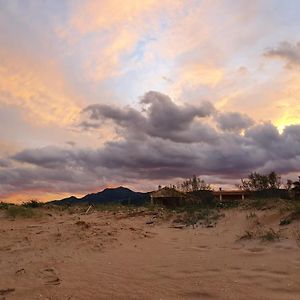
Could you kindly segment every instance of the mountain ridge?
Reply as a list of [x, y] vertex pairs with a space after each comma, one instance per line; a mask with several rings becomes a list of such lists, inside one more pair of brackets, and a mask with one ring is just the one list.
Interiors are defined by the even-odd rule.
[[109, 203], [120, 204], [131, 204], [138, 205], [147, 202], [150, 198], [149, 192], [144, 193], [142, 192], [136, 192], [128, 188], [121, 186], [115, 188], [106, 188], [99, 192], [93, 193], [88, 194], [80, 198], [72, 195], [72, 196], [58, 200], [49, 201], [47, 203], [59, 205], [64, 205], [85, 204], [105, 204]]

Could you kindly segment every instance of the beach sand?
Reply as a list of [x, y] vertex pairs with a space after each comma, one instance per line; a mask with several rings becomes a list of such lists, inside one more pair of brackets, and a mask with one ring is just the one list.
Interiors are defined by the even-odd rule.
[[[299, 230], [300, 226], [298, 222], [285, 226], [279, 226], [280, 217], [278, 212], [271, 210], [261, 211], [249, 216], [249, 211], [237, 209], [224, 210], [224, 215], [214, 227], [206, 226], [175, 228], [171, 221], [142, 212], [131, 216], [121, 212], [92, 211], [86, 214], [43, 209], [41, 217], [25, 219], [23, 218], [9, 219], [0, 211], [0, 300], [19, 299], [25, 300], [42, 299], [60, 300], [117, 299], [274, 299], [282, 300], [300, 299], [300, 249], [295, 236]], [[255, 239], [239, 239], [248, 230], [252, 230], [258, 223], [265, 228], [273, 228], [280, 233], [280, 240], [272, 242]]]

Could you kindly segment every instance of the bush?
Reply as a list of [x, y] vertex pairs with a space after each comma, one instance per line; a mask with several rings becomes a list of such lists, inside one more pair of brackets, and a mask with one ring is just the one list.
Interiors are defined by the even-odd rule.
[[75, 224], [85, 229], [87, 229], [91, 227], [91, 224], [81, 220], [80, 220], [75, 223]]
[[4, 210], [8, 209], [8, 208], [11, 204], [3, 202], [0, 202], [0, 210]]
[[265, 190], [255, 191], [251, 192], [250, 195], [254, 198], [271, 198], [286, 199], [290, 199], [290, 196], [288, 190], [282, 189], [263, 189]]
[[269, 230], [265, 231], [259, 230], [255, 230], [253, 231], [247, 230], [240, 236], [238, 236], [238, 240], [243, 240], [260, 239], [261, 241], [270, 242], [278, 241], [280, 239], [280, 235], [278, 231], [277, 233], [274, 229], [270, 228]]
[[300, 219], [300, 205], [299, 203], [295, 203], [292, 208], [292, 212], [291, 212], [293, 219]]
[[15, 219], [17, 217], [27, 218], [31, 218], [35, 215], [32, 209], [31, 208], [27, 208], [22, 206], [14, 205], [12, 205], [7, 208], [6, 213], [7, 216]]
[[230, 200], [227, 200], [223, 202], [216, 202], [217, 204], [216, 206], [219, 208], [227, 209], [234, 208], [238, 207], [240, 204], [240, 200], [234, 199]]
[[275, 232], [274, 229], [270, 228], [269, 230], [263, 233], [260, 237], [262, 241], [267, 241], [271, 242], [274, 241], [279, 240], [280, 237], [279, 232]]
[[192, 203], [196, 203], [196, 205], [203, 207], [207, 207], [214, 208], [217, 206], [217, 202], [213, 195], [212, 191], [206, 190], [197, 190], [199, 191], [188, 192], [187, 194], [188, 200]]
[[274, 206], [275, 202], [278, 202], [278, 199], [257, 198], [256, 198], [248, 199], [243, 202], [242, 205], [244, 208], [249, 209], [253, 209], [260, 210]]
[[36, 208], [40, 207], [44, 205], [43, 203], [39, 202], [36, 200], [30, 200], [30, 201], [23, 203], [22, 206], [29, 208]]
[[183, 215], [181, 222], [186, 225], [195, 227], [195, 226], [198, 222], [202, 221], [201, 223], [208, 226], [212, 225], [222, 216], [217, 209], [207, 208], [208, 207], [203, 207], [200, 205], [186, 205], [188, 206], [180, 207], [175, 209], [175, 212], [180, 213]]
[[247, 230], [246, 230], [244, 234], [238, 237], [239, 240], [249, 240], [254, 238], [255, 236], [254, 232]]
[[289, 214], [287, 216], [280, 220], [280, 225], [287, 225], [291, 223], [296, 220], [300, 220], [300, 204], [296, 202], [297, 203], [294, 203], [288, 207]]

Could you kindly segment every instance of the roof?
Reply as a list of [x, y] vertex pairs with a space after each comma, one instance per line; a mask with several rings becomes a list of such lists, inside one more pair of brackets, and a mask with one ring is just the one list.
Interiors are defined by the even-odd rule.
[[167, 187], [163, 187], [165, 188], [162, 188], [157, 191], [155, 191], [151, 193], [151, 196], [155, 198], [163, 198], [167, 197], [180, 198], [185, 197], [185, 194], [176, 190], [177, 189]]
[[246, 194], [246, 192], [241, 190], [223, 190], [219, 191], [213, 191], [213, 194], [216, 195], [242, 195]]

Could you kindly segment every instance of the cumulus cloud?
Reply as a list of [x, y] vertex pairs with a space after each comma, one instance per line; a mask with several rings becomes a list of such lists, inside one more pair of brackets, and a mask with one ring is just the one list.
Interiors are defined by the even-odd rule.
[[199, 106], [187, 105], [179, 106], [174, 103], [169, 96], [155, 91], [150, 91], [140, 99], [140, 103], [143, 107], [142, 112], [130, 107], [121, 108], [108, 105], [100, 104], [90, 105], [82, 111], [88, 114], [88, 118], [79, 125], [85, 129], [100, 127], [105, 121], [109, 120], [121, 128], [126, 130], [131, 136], [135, 135], [140, 137], [145, 136], [164, 138], [176, 142], [186, 143], [201, 142], [213, 142], [217, 137], [217, 133], [213, 128], [206, 124], [201, 123], [198, 119], [211, 116], [215, 110], [212, 104], [208, 102], [204, 102]]
[[225, 131], [240, 131], [248, 128], [254, 124], [254, 121], [248, 116], [247, 115], [236, 112], [228, 112], [226, 113], [221, 113], [217, 115], [216, 120], [220, 128]]
[[281, 42], [278, 46], [267, 50], [264, 54], [266, 57], [273, 58], [277, 58], [282, 60], [286, 62], [286, 66], [291, 68], [296, 66], [299, 67], [300, 65], [300, 42], [293, 44], [289, 42]]

